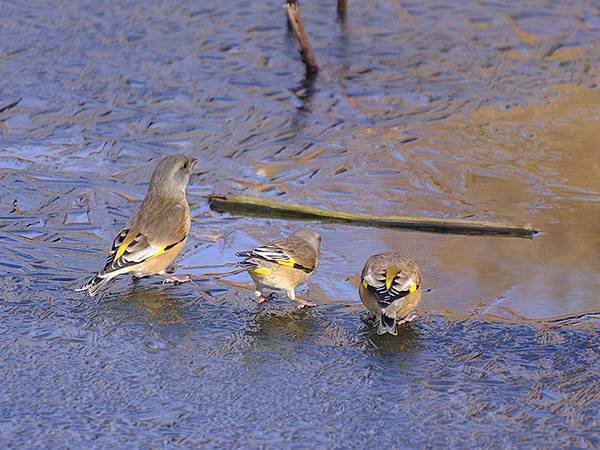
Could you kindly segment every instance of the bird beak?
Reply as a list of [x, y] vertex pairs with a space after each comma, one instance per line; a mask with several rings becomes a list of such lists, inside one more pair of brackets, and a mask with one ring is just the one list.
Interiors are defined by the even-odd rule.
[[197, 176], [205, 174], [209, 171], [207, 170], [194, 170], [195, 168], [195, 166], [198, 161], [197, 159], [193, 158], [190, 161], [190, 172], [191, 176]]
[[189, 158], [189, 164], [188, 173], [191, 175], [195, 175], [196, 173], [196, 171], [194, 171], [195, 166], [198, 161], [197, 159], [193, 158]]

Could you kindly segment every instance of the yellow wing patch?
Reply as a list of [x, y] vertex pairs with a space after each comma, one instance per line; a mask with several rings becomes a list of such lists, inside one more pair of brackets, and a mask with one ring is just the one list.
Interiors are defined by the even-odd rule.
[[152, 259], [157, 257], [165, 253], [166, 251], [166, 247], [161, 247], [163, 248], [159, 248], [155, 254], [147, 258], [144, 262], [145, 262]]
[[292, 258], [290, 258], [290, 259], [286, 261], [280, 260], [275, 261], [276, 263], [284, 266], [291, 267], [293, 268], [296, 263], [296, 260]]
[[256, 276], [260, 277], [264, 277], [267, 276], [272, 273], [273, 270], [269, 268], [261, 266], [256, 267], [256, 268], [248, 270], [249, 273]]
[[157, 249], [155, 254], [147, 258], [144, 262], [160, 256], [173, 248], [181, 242], [175, 243], [176, 244], [165, 245]]
[[386, 270], [386, 289], [389, 290], [393, 283], [396, 276], [398, 272], [398, 270], [393, 268], [389, 268], [391, 269]]
[[368, 285], [367, 281], [363, 279], [362, 284], [362, 286], [366, 289], [368, 289]]
[[410, 287], [409, 290], [410, 293], [414, 293], [417, 289], [417, 285], [413, 282]]
[[118, 248], [114, 259], [117, 260], [123, 255], [127, 248], [129, 246], [136, 236], [136, 232], [134, 230], [130, 230], [127, 236], [123, 242]]

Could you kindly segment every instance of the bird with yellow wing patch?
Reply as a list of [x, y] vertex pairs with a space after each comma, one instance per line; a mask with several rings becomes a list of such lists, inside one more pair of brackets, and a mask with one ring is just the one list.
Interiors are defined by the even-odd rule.
[[135, 278], [158, 274], [165, 277], [165, 281], [178, 282], [189, 281], [189, 276], [179, 276], [166, 273], [166, 269], [173, 261], [184, 246], [191, 224], [190, 210], [186, 197], [186, 189], [196, 160], [184, 155], [172, 155], [161, 160], [153, 173], [148, 190], [142, 203], [122, 230], [117, 234], [104, 266], [97, 274], [78, 290], [85, 291], [92, 297], [116, 276], [131, 273]]
[[261, 303], [267, 299], [262, 292], [266, 289], [277, 291], [285, 291], [290, 299], [299, 302], [299, 308], [316, 305], [296, 296], [295, 288], [306, 281], [317, 268], [321, 239], [319, 233], [304, 229], [294, 233], [286, 238], [274, 241], [268, 244], [250, 251], [239, 252], [235, 255], [246, 259], [237, 265], [246, 269], [254, 281], [256, 286], [255, 293]]
[[379, 319], [378, 334], [389, 333], [393, 335], [397, 335], [397, 325], [406, 321], [421, 299], [421, 272], [416, 262], [409, 257], [396, 253], [389, 252], [371, 256], [366, 262], [361, 275], [361, 282], [359, 286], [359, 294], [362, 301], [369, 311]]

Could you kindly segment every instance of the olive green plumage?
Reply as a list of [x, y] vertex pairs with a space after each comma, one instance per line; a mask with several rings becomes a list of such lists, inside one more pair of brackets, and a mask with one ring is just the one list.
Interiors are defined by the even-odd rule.
[[256, 286], [255, 294], [259, 297], [259, 304], [267, 299], [262, 295], [265, 289], [277, 291], [286, 291], [288, 297], [300, 303], [299, 307], [315, 305], [295, 296], [295, 288], [306, 281], [317, 268], [321, 239], [318, 233], [305, 229], [296, 232], [286, 238], [277, 240], [253, 250], [235, 254], [246, 259], [238, 264], [247, 270], [254, 281]]
[[359, 286], [359, 294], [362, 301], [369, 311], [379, 319], [378, 334], [388, 333], [396, 335], [398, 322], [402, 323], [416, 307], [421, 299], [421, 286], [422, 282], [420, 269], [415, 261], [408, 257], [398, 253], [389, 252], [372, 256], [367, 260], [361, 274], [361, 282]]
[[154, 171], [145, 197], [142, 203], [125, 226], [115, 237], [104, 267], [79, 290], [85, 291], [92, 297], [113, 278], [122, 274], [131, 273], [136, 277], [158, 274], [163, 275], [167, 281], [186, 281], [190, 278], [167, 274], [165, 270], [172, 262], [184, 246], [191, 224], [190, 210], [186, 197], [186, 189], [196, 160], [186, 155], [172, 155], [161, 160]]

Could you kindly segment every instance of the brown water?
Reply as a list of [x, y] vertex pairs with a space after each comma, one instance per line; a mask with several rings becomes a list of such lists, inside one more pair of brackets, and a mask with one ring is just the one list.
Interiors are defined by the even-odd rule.
[[[287, 29], [281, 2], [221, 2], [213, 4], [132, 1], [118, 6], [106, 2], [0, 3], [0, 230], [0, 441], [4, 447], [110, 447], [127, 442], [134, 447], [383, 447], [600, 447], [600, 374], [598, 328], [600, 309], [600, 89], [600, 13], [596, 2], [452, 2], [350, 2], [347, 22], [335, 22], [335, 2], [302, 2], [303, 13], [322, 72], [314, 79], [305, 79], [293, 36]], [[234, 253], [308, 225], [323, 234], [322, 263], [302, 294], [322, 306], [301, 312], [283, 298], [257, 309], [245, 275], [223, 282], [202, 280], [200, 269], [190, 269], [198, 280], [189, 285], [161, 286], [159, 280], [145, 280], [135, 286], [121, 279], [104, 298], [90, 300], [72, 291], [100, 266], [109, 242], [143, 196], [156, 157], [180, 151], [198, 157], [204, 174], [193, 178], [188, 194], [196, 220], [177, 270], [234, 260]], [[374, 214], [402, 214], [534, 223], [543, 233], [535, 239], [446, 235], [239, 217], [211, 212], [205, 201], [210, 192], [240, 192], [331, 209]], [[417, 319], [403, 328], [397, 338], [374, 336], [361, 322], [362, 307], [354, 286], [363, 263], [369, 255], [392, 248], [410, 255], [420, 262], [427, 290]]]

